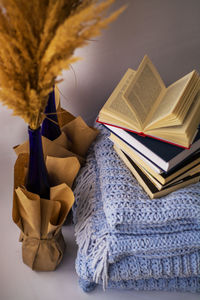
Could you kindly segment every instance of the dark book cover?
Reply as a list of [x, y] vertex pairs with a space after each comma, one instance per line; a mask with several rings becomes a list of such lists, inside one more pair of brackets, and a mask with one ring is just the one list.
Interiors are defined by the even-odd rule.
[[[161, 141], [156, 139], [151, 138], [146, 136], [144, 137], [132, 132], [128, 131], [126, 131], [129, 135], [138, 141], [154, 153], [155, 153], [165, 161], [169, 161], [181, 153], [186, 152], [190, 153], [189, 152], [190, 149], [186, 149], [167, 143]], [[200, 140], [200, 129], [198, 129], [198, 132], [191, 146], [191, 148], [193, 144]]]
[[144, 137], [139, 135], [132, 132], [117, 128], [112, 126], [104, 125], [108, 129], [131, 147], [136, 151], [153, 163], [160, 168], [165, 172], [167, 172], [181, 163], [192, 155], [198, 150], [200, 149], [200, 129], [199, 127], [195, 139], [191, 145], [190, 149], [184, 149], [177, 146], [154, 139], [150, 138], [146, 136]]

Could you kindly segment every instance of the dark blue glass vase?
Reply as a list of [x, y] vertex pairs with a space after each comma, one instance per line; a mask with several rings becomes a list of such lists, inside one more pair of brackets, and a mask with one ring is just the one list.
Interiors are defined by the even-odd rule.
[[35, 130], [32, 130], [29, 126], [28, 130], [29, 136], [29, 148], [30, 152], [29, 163], [27, 178], [26, 185], [27, 190], [33, 193], [39, 194], [38, 195], [42, 198], [49, 199], [50, 195], [50, 186], [48, 174], [45, 163], [44, 158], [42, 145], [41, 134], [41, 127]]
[[[58, 124], [58, 120], [56, 112], [55, 97], [55, 90], [53, 90], [49, 95], [49, 97], [47, 105], [45, 109], [45, 115], [46, 113], [48, 118], [49, 119], [45, 118], [42, 124], [42, 136], [43, 136], [51, 140], [53, 140], [59, 137], [61, 133], [61, 132], [60, 128]], [[54, 123], [55, 122], [57, 123]]]

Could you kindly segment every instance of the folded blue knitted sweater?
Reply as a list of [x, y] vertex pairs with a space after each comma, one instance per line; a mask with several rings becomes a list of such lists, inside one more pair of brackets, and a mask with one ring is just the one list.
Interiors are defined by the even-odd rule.
[[[82, 288], [86, 290], [93, 288], [97, 283], [110, 287], [116, 287], [149, 290], [165, 290], [200, 291], [200, 237], [199, 206], [199, 183], [178, 191], [160, 199], [149, 200], [128, 170], [115, 153], [105, 131], [103, 129], [96, 142], [90, 149], [86, 164], [77, 178], [75, 192], [76, 201], [74, 207], [75, 232], [78, 245], [78, 253], [76, 263], [76, 268]], [[175, 213], [169, 210], [177, 210], [180, 206], [182, 213]]]

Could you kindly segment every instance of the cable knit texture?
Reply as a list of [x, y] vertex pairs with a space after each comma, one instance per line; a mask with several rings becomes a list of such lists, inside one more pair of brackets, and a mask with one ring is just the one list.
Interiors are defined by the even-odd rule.
[[89, 150], [87, 161], [76, 180], [75, 193], [76, 202], [73, 208], [76, 238], [78, 246], [78, 252], [76, 262], [76, 270], [80, 278], [79, 283], [85, 292], [91, 291], [97, 284], [101, 284], [104, 288], [117, 288], [141, 290], [159, 290], [200, 292], [200, 183], [179, 190], [159, 199], [150, 200], [130, 172], [114, 151], [112, 142], [108, 138], [109, 133], [102, 125], [96, 125], [101, 132], [96, 141]]

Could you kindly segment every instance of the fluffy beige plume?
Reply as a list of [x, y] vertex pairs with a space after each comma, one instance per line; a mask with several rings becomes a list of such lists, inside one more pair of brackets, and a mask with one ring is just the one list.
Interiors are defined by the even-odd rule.
[[57, 76], [61, 73], [63, 69], [68, 69], [71, 63], [77, 60], [73, 55], [76, 48], [84, 46], [90, 38], [99, 35], [102, 29], [115, 19], [124, 9], [124, 7], [107, 17], [106, 14], [110, 6], [116, 0], [106, 0], [102, 1], [94, 0], [33, 0], [29, 1], [25, 0], [0, 0], [0, 100], [6, 105], [13, 110], [15, 115], [21, 116], [29, 125], [33, 129], [39, 128], [42, 119], [42, 115], [47, 103], [48, 95], [51, 91], [56, 81]]

